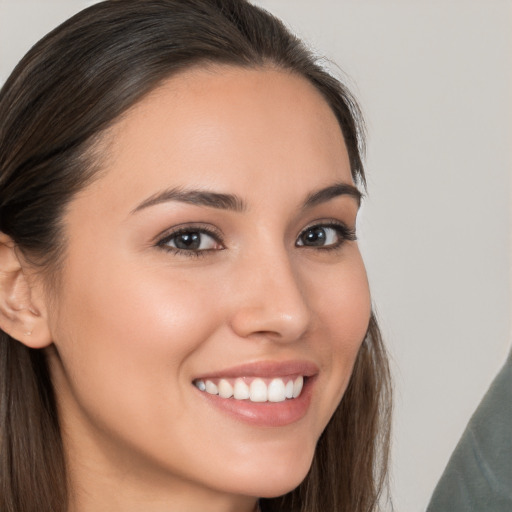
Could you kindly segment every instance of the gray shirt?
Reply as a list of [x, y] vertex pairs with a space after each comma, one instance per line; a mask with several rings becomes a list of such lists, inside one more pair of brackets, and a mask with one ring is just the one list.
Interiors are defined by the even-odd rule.
[[503, 368], [493, 382], [471, 419], [454, 452], [435, 490], [426, 512], [512, 512], [512, 351]]

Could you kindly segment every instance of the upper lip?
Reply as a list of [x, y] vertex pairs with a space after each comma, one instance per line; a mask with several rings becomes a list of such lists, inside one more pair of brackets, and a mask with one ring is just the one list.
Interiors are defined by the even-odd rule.
[[313, 376], [319, 372], [318, 366], [314, 363], [310, 361], [300, 360], [290, 360], [288, 361], [260, 361], [249, 363], [239, 365], [208, 373], [203, 374], [195, 378], [195, 380], [202, 380], [210, 378], [215, 379], [215, 378], [260, 377], [266, 378], [283, 377], [294, 375], [301, 375], [307, 377]]

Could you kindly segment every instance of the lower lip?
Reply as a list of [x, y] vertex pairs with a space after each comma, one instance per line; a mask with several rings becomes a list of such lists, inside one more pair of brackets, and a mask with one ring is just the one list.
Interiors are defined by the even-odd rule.
[[296, 398], [290, 399], [280, 402], [252, 402], [248, 400], [239, 400], [232, 398], [223, 398], [218, 395], [214, 395], [195, 389], [199, 394], [211, 404], [217, 408], [239, 420], [252, 425], [262, 427], [281, 427], [289, 425], [298, 421], [306, 415], [311, 402], [312, 390], [315, 377], [308, 377], [305, 381], [301, 394]]

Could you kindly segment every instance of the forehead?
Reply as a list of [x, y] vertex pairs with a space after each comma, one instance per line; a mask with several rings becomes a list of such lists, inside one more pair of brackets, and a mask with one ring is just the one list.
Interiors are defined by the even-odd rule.
[[114, 186], [113, 197], [118, 194], [128, 197], [154, 193], [156, 187], [180, 186], [219, 189], [243, 187], [249, 182], [253, 185], [247, 192], [265, 192], [263, 185], [286, 183], [289, 189], [291, 182], [304, 186], [318, 187], [336, 181], [352, 182], [348, 157], [341, 130], [332, 110], [317, 89], [304, 78], [283, 70], [242, 68], [225, 66], [189, 70], [169, 79], [132, 108], [111, 128], [104, 145], [107, 156], [102, 187]]

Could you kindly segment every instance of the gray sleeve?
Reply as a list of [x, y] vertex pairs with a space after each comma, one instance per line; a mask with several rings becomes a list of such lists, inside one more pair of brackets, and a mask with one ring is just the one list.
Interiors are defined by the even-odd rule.
[[512, 351], [505, 365], [493, 382], [471, 419], [454, 452], [435, 490], [426, 512], [512, 512]]

